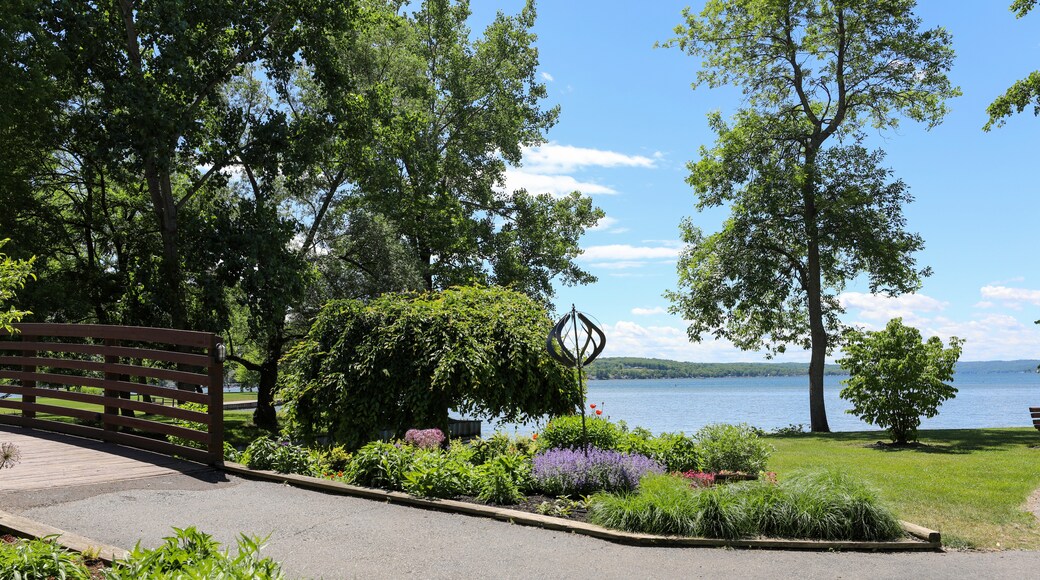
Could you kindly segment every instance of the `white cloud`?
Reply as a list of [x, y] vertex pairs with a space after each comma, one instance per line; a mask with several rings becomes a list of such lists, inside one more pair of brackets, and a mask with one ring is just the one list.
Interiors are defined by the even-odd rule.
[[1013, 308], [1020, 308], [1024, 304], [1030, 304], [1036, 306], [1040, 306], [1040, 290], [1033, 290], [1021, 288], [1014, 288], [996, 285], [988, 285], [981, 288], [980, 292], [983, 298], [990, 301], [1000, 301], [1006, 306]]
[[627, 232], [629, 228], [617, 227], [619, 220], [609, 216], [603, 216], [596, 225], [586, 231], [598, 231], [607, 233], [616, 234]]
[[974, 308], [983, 309], [990, 309], [996, 307], [995, 303], [988, 301], [980, 301], [974, 305]]
[[633, 315], [642, 316], [656, 315], [661, 314], [665, 314], [666, 310], [662, 307], [658, 306], [658, 307], [647, 308], [643, 308], [637, 307], [632, 309], [631, 312]]
[[[891, 297], [885, 295], [851, 292], [846, 292], [839, 296], [840, 305], [848, 311], [859, 310], [858, 316], [869, 321], [882, 322], [881, 327], [889, 320], [896, 317], [903, 318], [905, 324], [917, 326], [923, 320], [922, 313], [942, 312], [950, 304], [922, 294], [907, 294]], [[859, 323], [865, 327], [870, 328], [874, 325]]]
[[680, 249], [673, 247], [634, 246], [626, 244], [611, 244], [607, 245], [591, 246], [584, 249], [581, 259], [589, 261], [599, 261], [608, 260], [612, 262], [618, 261], [660, 260], [664, 259], [673, 260], [678, 257]]
[[628, 155], [611, 151], [550, 143], [544, 145], [525, 149], [523, 155], [524, 165], [530, 173], [564, 174], [589, 167], [632, 167], [653, 168], [656, 160], [640, 155]]
[[551, 82], [555, 80], [553, 76], [547, 72], [541, 72], [540, 74], [541, 78], [547, 82]]
[[590, 182], [582, 182], [569, 175], [550, 175], [533, 173], [507, 168], [505, 178], [507, 191], [514, 191], [522, 188], [534, 195], [549, 193], [558, 197], [567, 195], [576, 190], [586, 195], [608, 194], [617, 194], [615, 190], [606, 186]]

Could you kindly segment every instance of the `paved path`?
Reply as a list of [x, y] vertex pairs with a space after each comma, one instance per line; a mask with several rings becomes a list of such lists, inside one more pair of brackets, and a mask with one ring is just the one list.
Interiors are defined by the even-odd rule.
[[264, 553], [280, 560], [291, 577], [322, 578], [695, 578], [699, 577], [824, 578], [1033, 578], [1040, 567], [1039, 552], [890, 554], [818, 553], [708, 549], [646, 548], [623, 546], [585, 537], [498, 522], [298, 489], [286, 485], [248, 480], [209, 470], [70, 487], [50, 487], [31, 491], [0, 491], [0, 508], [108, 544], [130, 548], [140, 539], [145, 546], [157, 546], [173, 527], [195, 526], [231, 547], [238, 532], [271, 536]]

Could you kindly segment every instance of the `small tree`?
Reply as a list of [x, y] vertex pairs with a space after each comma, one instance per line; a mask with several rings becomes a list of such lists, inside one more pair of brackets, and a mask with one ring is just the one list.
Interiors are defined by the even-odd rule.
[[875, 332], [850, 331], [847, 335], [846, 356], [837, 362], [851, 374], [839, 396], [853, 403], [853, 408], [847, 411], [870, 424], [885, 428], [895, 443], [904, 444], [911, 439], [916, 440], [921, 417], [934, 417], [943, 401], [954, 397], [958, 389], [947, 383], [952, 381], [956, 363], [961, 353], [962, 339], [951, 337], [949, 348], [944, 348], [942, 341], [934, 336], [923, 342], [920, 331], [912, 327], [904, 326], [900, 317], [890, 321], [884, 330]]
[[543, 307], [523, 294], [500, 288], [458, 287], [443, 291], [418, 294], [386, 294], [369, 302], [346, 300], [330, 302], [321, 312], [305, 339], [287, 354], [279, 388], [286, 405], [286, 430], [307, 441], [325, 436], [353, 448], [379, 437], [380, 431], [389, 429], [401, 437], [408, 428], [438, 427], [447, 432], [448, 409], [511, 421], [525, 421], [545, 415], [574, 412], [582, 399], [573, 387], [572, 371], [554, 362], [545, 350], [545, 341], [552, 324]]

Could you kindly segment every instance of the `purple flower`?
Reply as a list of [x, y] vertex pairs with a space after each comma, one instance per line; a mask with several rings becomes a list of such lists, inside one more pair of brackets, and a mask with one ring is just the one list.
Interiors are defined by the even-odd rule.
[[564, 495], [585, 494], [600, 490], [611, 491], [628, 491], [636, 488], [641, 477], [649, 473], [664, 473], [664, 467], [659, 463], [643, 455], [637, 454], [628, 454], [590, 447], [587, 454], [583, 449], [552, 449], [536, 456], [533, 460], [533, 476], [537, 485], [546, 493], [552, 495]]
[[445, 439], [444, 434], [438, 429], [434, 428], [432, 429], [411, 429], [406, 432], [404, 440], [408, 444], [423, 449], [435, 449], [440, 448]]

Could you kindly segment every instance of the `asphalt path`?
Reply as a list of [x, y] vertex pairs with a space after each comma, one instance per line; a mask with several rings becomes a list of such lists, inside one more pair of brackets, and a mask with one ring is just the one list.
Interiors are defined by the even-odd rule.
[[0, 494], [0, 509], [109, 544], [130, 549], [140, 540], [145, 547], [158, 546], [174, 527], [195, 526], [232, 549], [239, 533], [270, 537], [263, 553], [280, 561], [290, 578], [593, 578], [598, 579], [735, 577], [818, 579], [822, 578], [1035, 578], [1040, 567], [1040, 552], [972, 552], [872, 554], [690, 548], [651, 548], [624, 546], [593, 538], [494, 521], [294, 488], [284, 484], [255, 481], [215, 472], [154, 477], [108, 484]]

